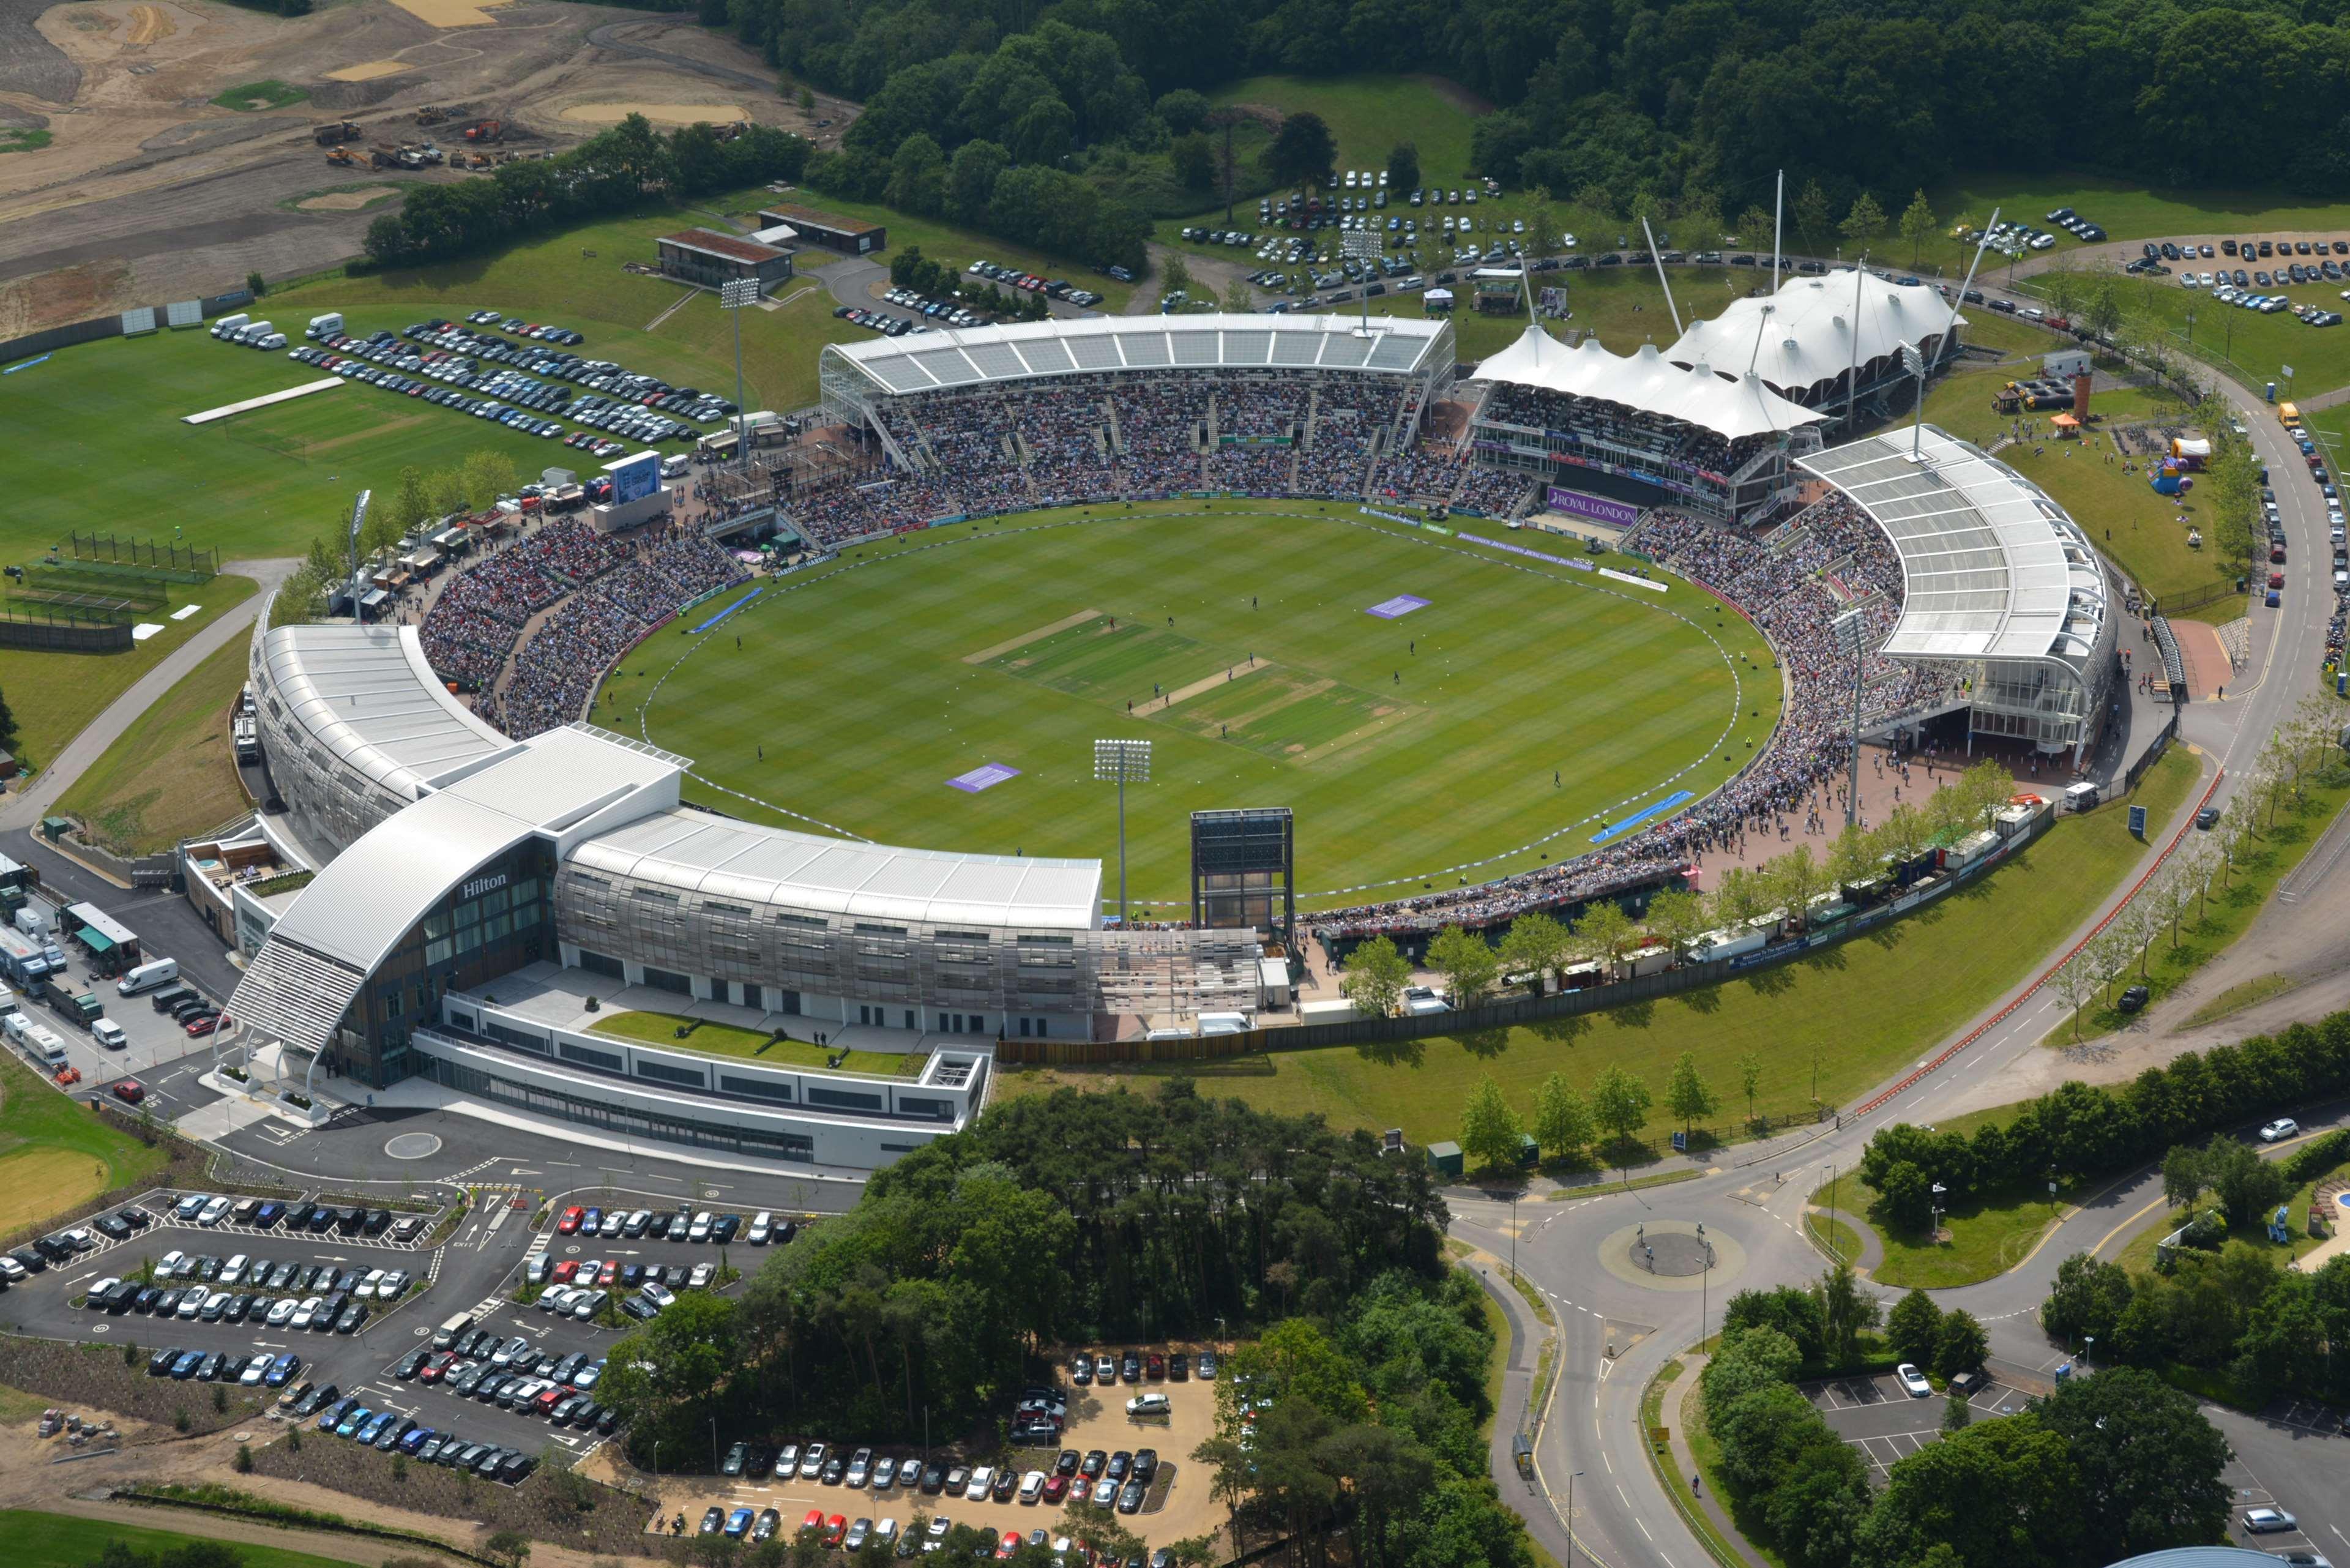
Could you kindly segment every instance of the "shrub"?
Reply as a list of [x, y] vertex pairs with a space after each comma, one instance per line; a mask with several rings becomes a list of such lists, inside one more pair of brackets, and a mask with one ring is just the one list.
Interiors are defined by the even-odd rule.
[[174, 1413], [172, 1423], [175, 1430], [184, 1434], [189, 1431], [192, 1423], [190, 1414], [185, 1407], [181, 1407]]
[[254, 1459], [249, 1444], [239, 1444], [234, 1461], [234, 1467], [237, 1473], [247, 1474], [254, 1469]]

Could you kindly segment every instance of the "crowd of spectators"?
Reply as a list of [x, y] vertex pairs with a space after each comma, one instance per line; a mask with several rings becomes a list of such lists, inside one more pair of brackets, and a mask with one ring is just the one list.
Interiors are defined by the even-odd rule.
[[[1840, 497], [1830, 497], [1766, 539], [1665, 510], [1649, 513], [1627, 545], [1697, 580], [1744, 611], [1763, 632], [1788, 674], [1788, 701], [1779, 726], [1756, 761], [1716, 793], [1656, 826], [1569, 861], [1490, 883], [1319, 914], [1313, 925], [1326, 939], [1432, 930], [1445, 924], [1491, 925], [1532, 909], [1555, 907], [1660, 885], [1710, 852], [1735, 846], [1812, 805], [1815, 793], [1836, 779], [1851, 752], [1850, 661], [1835, 646], [1831, 623], [1853, 600], [1831, 591], [1828, 577], [1866, 597], [1857, 600], [1869, 616], [1869, 647], [1880, 646], [1900, 609], [1901, 577], [1891, 545], [1866, 517]], [[1864, 668], [1864, 720], [1900, 711], [1934, 692], [1937, 677], [1871, 653]]]
[[672, 532], [623, 545], [622, 564], [575, 592], [524, 644], [504, 683], [480, 699], [480, 714], [515, 739], [525, 739], [581, 718], [608, 669], [643, 637], [691, 600], [746, 579], [749, 571], [724, 548], [695, 533]]
[[468, 687], [488, 682], [503, 664], [523, 626], [534, 615], [581, 584], [593, 580], [629, 559], [629, 546], [573, 519], [546, 522], [457, 573], [441, 589], [420, 628], [424, 650], [437, 675]]
[[1662, 469], [1696, 472], [1720, 480], [1777, 441], [1777, 432], [1767, 431], [1731, 441], [1709, 429], [1657, 413], [1538, 388], [1506, 384], [1495, 387], [1480, 420], [1542, 431], [1570, 447], [1587, 441], [1601, 441], [1596, 453], [1618, 462], [1627, 445]]

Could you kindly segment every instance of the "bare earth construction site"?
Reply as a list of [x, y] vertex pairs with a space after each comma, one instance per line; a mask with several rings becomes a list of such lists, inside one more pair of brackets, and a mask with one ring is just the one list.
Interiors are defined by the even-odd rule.
[[[497, 118], [505, 129], [494, 157], [560, 151], [639, 109], [660, 124], [710, 117], [710, 108], [830, 140], [854, 108], [823, 99], [810, 115], [776, 95], [775, 72], [754, 53], [673, 16], [551, 3], [478, 8], [467, 0], [358, 0], [291, 20], [202, 0], [0, 0], [0, 135], [47, 131], [47, 141], [0, 156], [0, 339], [137, 305], [215, 293], [257, 270], [275, 280], [350, 258], [389, 186], [474, 177], [452, 168], [369, 170], [367, 147], [436, 139], [443, 149], [462, 148], [465, 123]], [[360, 126], [356, 168], [334, 167], [313, 139], [313, 125], [347, 119]], [[439, 124], [420, 125], [416, 110], [428, 105], [454, 111]]]

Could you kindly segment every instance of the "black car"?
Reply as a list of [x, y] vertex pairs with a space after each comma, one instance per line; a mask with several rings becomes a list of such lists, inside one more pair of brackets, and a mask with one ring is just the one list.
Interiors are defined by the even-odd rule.
[[158, 1377], [168, 1376], [172, 1365], [182, 1353], [177, 1346], [158, 1351], [148, 1359], [147, 1371], [149, 1376]]
[[2197, 815], [2195, 819], [2196, 826], [2199, 829], [2208, 831], [2215, 827], [2220, 817], [2220, 811], [2215, 806], [2204, 806]]
[[920, 1490], [927, 1494], [937, 1494], [942, 1490], [947, 1473], [947, 1466], [941, 1461], [933, 1461], [924, 1467], [920, 1480]]
[[733, 1478], [742, 1476], [744, 1470], [748, 1453], [748, 1446], [738, 1441], [728, 1449], [721, 1467], [722, 1477]]
[[1125, 1351], [1120, 1359], [1120, 1372], [1122, 1379], [1128, 1383], [1139, 1382], [1142, 1377], [1143, 1365], [1140, 1354], [1133, 1350]]
[[402, 1357], [393, 1369], [393, 1375], [403, 1381], [414, 1379], [424, 1362], [433, 1354], [429, 1345], [420, 1345]]
[[2143, 984], [2129, 986], [2120, 995], [2117, 1004], [2118, 1011], [2126, 1014], [2133, 1013], [2143, 1009], [2150, 999], [2149, 988]]

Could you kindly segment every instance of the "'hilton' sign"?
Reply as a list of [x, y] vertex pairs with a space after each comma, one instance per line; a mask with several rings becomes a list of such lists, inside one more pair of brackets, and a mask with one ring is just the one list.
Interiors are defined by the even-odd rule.
[[461, 898], [472, 899], [490, 891], [504, 887], [508, 881], [508, 875], [502, 873], [494, 876], [476, 878], [464, 884], [461, 889]]

